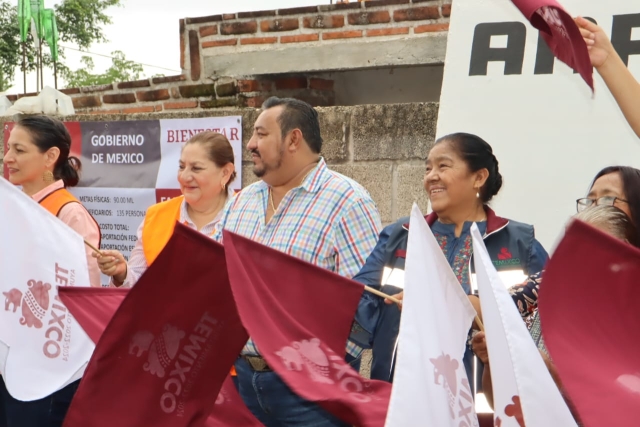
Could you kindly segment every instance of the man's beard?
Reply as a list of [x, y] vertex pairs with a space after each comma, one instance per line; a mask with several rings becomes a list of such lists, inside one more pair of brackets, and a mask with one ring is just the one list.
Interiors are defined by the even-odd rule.
[[[280, 150], [279, 155], [275, 162], [271, 164], [264, 163], [263, 161], [261, 166], [254, 164], [252, 171], [256, 177], [261, 178], [268, 172], [277, 170], [281, 167], [284, 154], [284, 143], [283, 143]], [[255, 154], [259, 157], [258, 158], [262, 159], [261, 154], [256, 150], [254, 150], [250, 153]]]

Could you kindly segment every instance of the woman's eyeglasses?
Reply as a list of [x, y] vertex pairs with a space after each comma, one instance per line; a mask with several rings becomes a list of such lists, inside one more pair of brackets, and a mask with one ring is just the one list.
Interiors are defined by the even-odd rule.
[[587, 198], [576, 199], [576, 203], [577, 211], [581, 212], [590, 207], [595, 206], [613, 206], [616, 201], [627, 203], [629, 202], [618, 197], [610, 196], [605, 196], [597, 199]]

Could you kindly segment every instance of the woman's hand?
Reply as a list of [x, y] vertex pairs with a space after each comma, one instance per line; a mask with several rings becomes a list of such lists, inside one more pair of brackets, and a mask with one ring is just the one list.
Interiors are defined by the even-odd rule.
[[472, 340], [472, 349], [475, 355], [481, 360], [483, 364], [487, 365], [489, 362], [489, 358], [487, 348], [486, 340], [484, 332], [479, 332], [475, 334]]
[[113, 277], [115, 284], [122, 284], [126, 278], [127, 270], [127, 263], [124, 257], [120, 252], [113, 250], [103, 250], [101, 255], [94, 252], [92, 255], [97, 261], [100, 271], [104, 274]]
[[597, 68], [603, 66], [609, 57], [616, 54], [611, 42], [601, 27], [586, 19], [581, 17], [574, 19], [587, 45], [592, 65]]
[[[399, 293], [391, 296], [401, 301], [403, 300], [403, 292], [401, 292]], [[387, 304], [393, 304], [394, 302], [388, 299], [386, 299], [383, 301]], [[402, 309], [402, 304], [397, 304], [398, 307], [401, 311]]]

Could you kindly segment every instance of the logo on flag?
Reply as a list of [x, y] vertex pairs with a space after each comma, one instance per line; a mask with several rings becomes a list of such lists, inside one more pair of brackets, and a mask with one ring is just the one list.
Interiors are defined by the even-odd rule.
[[165, 377], [165, 372], [176, 357], [179, 348], [180, 342], [184, 337], [185, 333], [174, 326], [168, 324], [164, 326], [162, 333], [155, 337], [150, 331], [143, 331], [139, 332], [132, 338], [129, 350], [129, 354], [135, 354], [137, 358], [148, 351], [148, 360], [143, 366], [144, 370], [161, 378]]
[[[24, 292], [17, 288], [13, 288], [6, 292], [2, 292], [5, 297], [5, 311], [16, 313], [21, 307], [21, 316], [18, 323], [29, 328], [40, 329], [44, 326], [48, 326], [41, 339], [43, 343], [42, 352], [47, 358], [54, 359], [63, 354], [62, 360], [68, 362], [71, 335], [69, 329], [70, 317], [66, 319], [67, 310], [62, 304], [57, 294], [54, 299], [57, 303], [53, 304], [49, 313], [51, 284], [41, 281], [30, 279]], [[65, 274], [69, 275], [69, 270], [63, 269], [56, 263], [56, 280], [66, 279]], [[71, 275], [75, 274], [71, 270]]]
[[541, 16], [544, 21], [551, 27], [552, 26], [556, 29], [558, 34], [564, 38], [569, 40], [569, 35], [560, 15], [557, 9], [549, 6], [542, 6], [536, 13]]
[[143, 370], [161, 379], [166, 378], [162, 394], [160, 398], [160, 407], [167, 414], [175, 413], [179, 417], [184, 416], [185, 401], [189, 398], [192, 386], [200, 372], [202, 366], [213, 348], [213, 342], [218, 335], [220, 327], [217, 320], [205, 312], [188, 337], [187, 341], [182, 345], [186, 335], [184, 331], [171, 324], [164, 324], [161, 333], [156, 335], [149, 331], [143, 330], [135, 333], [131, 339], [128, 349], [128, 354], [140, 358], [146, 353], [147, 357], [142, 367]]
[[[449, 399], [449, 407], [452, 420], [460, 421], [461, 425], [477, 425], [477, 421], [473, 415], [473, 402], [471, 389], [465, 372], [461, 369], [462, 377], [458, 382], [458, 372], [463, 365], [460, 361], [452, 357], [448, 354], [443, 353], [440, 357], [429, 359], [434, 367], [434, 381], [436, 385], [440, 385], [443, 379], [442, 386], [447, 391]], [[460, 409], [456, 415], [456, 408]], [[457, 386], [460, 382], [460, 388]]]
[[[524, 417], [520, 400], [520, 396], [512, 396], [512, 403], [505, 407], [504, 412], [506, 416], [515, 418], [516, 422], [518, 423], [519, 427], [525, 427]], [[495, 421], [495, 427], [501, 427], [502, 421], [500, 417], [498, 416]]]
[[15, 313], [18, 307], [22, 305], [22, 317], [19, 324], [29, 327], [34, 327], [38, 329], [42, 328], [44, 318], [49, 307], [49, 292], [52, 286], [48, 283], [43, 283], [42, 281], [28, 280], [28, 289], [24, 295], [19, 289], [14, 288], [7, 292], [3, 292], [6, 298], [5, 307], [5, 311], [10, 311], [10, 306], [13, 305], [13, 312]]
[[353, 400], [360, 403], [368, 403], [377, 398], [370, 388], [368, 383], [364, 383], [358, 373], [339, 356], [316, 337], [309, 340], [294, 341], [290, 346], [286, 346], [276, 353], [281, 359], [285, 367], [290, 371], [301, 371], [305, 368], [311, 380], [315, 382], [327, 384], [339, 384], [340, 388]]

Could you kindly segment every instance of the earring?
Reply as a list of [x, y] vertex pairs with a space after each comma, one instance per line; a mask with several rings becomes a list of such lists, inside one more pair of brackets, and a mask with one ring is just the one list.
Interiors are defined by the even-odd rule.
[[221, 181], [221, 188], [223, 191], [226, 190], [226, 184]]
[[43, 181], [46, 183], [53, 183], [55, 180], [54, 176], [52, 172], [48, 170], [46, 170], [43, 174]]
[[477, 199], [478, 198], [480, 198], [480, 195], [478, 191], [476, 194]]

